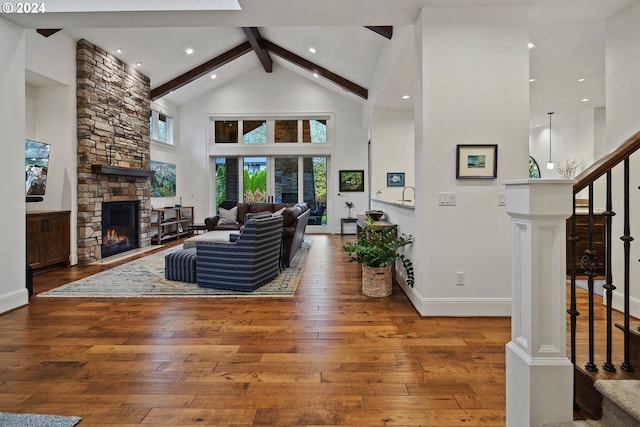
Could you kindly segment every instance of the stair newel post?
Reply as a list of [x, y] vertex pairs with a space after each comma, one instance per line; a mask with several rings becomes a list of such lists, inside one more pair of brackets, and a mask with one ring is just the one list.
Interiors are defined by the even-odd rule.
[[573, 417], [573, 365], [566, 355], [566, 222], [572, 213], [573, 180], [534, 179], [511, 181], [505, 184], [506, 210], [511, 218], [512, 230], [512, 316], [511, 339], [506, 348], [506, 427], [539, 427], [550, 421], [571, 421]]
[[610, 170], [606, 175], [606, 209], [604, 213], [606, 220], [606, 259], [605, 264], [606, 282], [603, 286], [606, 292], [606, 305], [607, 328], [606, 332], [607, 336], [606, 341], [606, 360], [603, 366], [604, 371], [615, 372], [616, 369], [612, 362], [612, 333], [613, 329], [612, 308], [613, 291], [617, 287], [613, 285], [612, 268], [612, 221], [615, 214], [612, 205], [612, 174]]

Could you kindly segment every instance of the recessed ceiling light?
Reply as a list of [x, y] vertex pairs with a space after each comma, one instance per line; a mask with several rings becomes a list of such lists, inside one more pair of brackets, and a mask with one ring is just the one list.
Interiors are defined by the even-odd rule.
[[136, 65], [136, 67], [140, 67], [144, 64], [142, 62], [138, 62], [134, 65]]
[[587, 80], [584, 78], [580, 78], [576, 81], [581, 82], [583, 82]]
[[529, 82], [534, 82], [537, 80], [535, 78], [531, 78], [530, 77]]
[[407, 100], [410, 99], [410, 95], [406, 94], [401, 97], [403, 100]]
[[583, 102], [588, 102], [591, 100], [588, 98], [584, 98], [579, 101]]
[[537, 45], [535, 43], [531, 42], [528, 43], [528, 48], [531, 49], [535, 48]]
[[188, 55], [190, 55], [194, 53], [194, 49], [190, 47], [185, 49], [185, 53]]
[[217, 75], [216, 74], [212, 74], [210, 77], [212, 80], [217, 78]]
[[315, 78], [318, 78], [319, 76], [318, 72], [314, 72], [313, 75]]
[[310, 53], [315, 54], [316, 52], [316, 48], [314, 47], [309, 47], [309, 49], [308, 49]]
[[120, 48], [117, 48], [116, 51], [116, 53], [120, 54], [124, 51]]

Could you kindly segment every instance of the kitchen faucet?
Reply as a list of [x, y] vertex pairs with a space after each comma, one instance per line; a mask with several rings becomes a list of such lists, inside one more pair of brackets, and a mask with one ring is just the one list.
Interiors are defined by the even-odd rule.
[[414, 193], [414, 200], [415, 198], [415, 188], [412, 186], [405, 186], [402, 191], [402, 200], [403, 202], [408, 201], [412, 201], [410, 200], [405, 199], [405, 193], [406, 189], [412, 189]]

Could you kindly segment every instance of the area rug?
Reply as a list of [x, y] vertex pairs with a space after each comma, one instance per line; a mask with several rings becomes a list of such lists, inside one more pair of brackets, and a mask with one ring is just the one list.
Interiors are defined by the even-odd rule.
[[17, 414], [4, 412], [0, 412], [0, 426], [7, 427], [72, 427], [81, 421], [81, 417], [71, 416], [45, 415], [41, 414]]
[[181, 245], [150, 255], [70, 283], [46, 292], [39, 293], [38, 297], [278, 297], [294, 295], [305, 262], [312, 243], [312, 239], [306, 239], [292, 261], [290, 267], [285, 269], [276, 279], [251, 292], [224, 290], [198, 287], [196, 283], [189, 283], [167, 280], [164, 276], [164, 257], [169, 253], [182, 249]]

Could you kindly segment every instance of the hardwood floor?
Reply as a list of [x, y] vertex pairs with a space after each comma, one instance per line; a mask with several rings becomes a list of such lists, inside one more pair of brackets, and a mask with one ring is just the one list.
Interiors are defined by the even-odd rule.
[[[339, 248], [348, 237], [313, 235], [314, 243], [294, 298], [224, 298], [108, 299], [32, 298], [30, 305], [0, 316], [0, 411], [47, 413], [82, 416], [81, 426], [188, 425], [235, 426], [260, 425], [437, 426], [503, 426], [505, 422], [505, 345], [510, 339], [510, 318], [421, 318], [398, 287], [390, 298], [369, 298], [360, 293], [360, 265], [349, 263]], [[69, 267], [34, 276], [34, 288], [37, 293], [112, 266]]]

